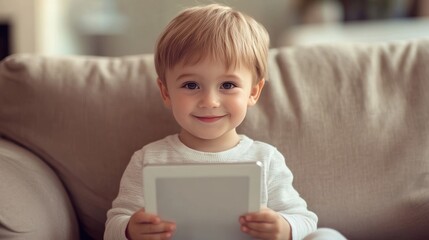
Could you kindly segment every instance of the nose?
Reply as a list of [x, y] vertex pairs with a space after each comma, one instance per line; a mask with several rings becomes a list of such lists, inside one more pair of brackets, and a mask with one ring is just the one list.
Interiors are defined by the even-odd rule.
[[218, 94], [214, 91], [206, 91], [201, 93], [201, 98], [200, 98], [198, 106], [201, 108], [216, 108], [220, 106], [220, 100]]

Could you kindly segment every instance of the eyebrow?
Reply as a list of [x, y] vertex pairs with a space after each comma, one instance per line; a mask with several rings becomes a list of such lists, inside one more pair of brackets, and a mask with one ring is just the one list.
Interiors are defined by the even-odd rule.
[[[176, 78], [176, 82], [177, 81], [183, 78], [190, 77], [199, 76], [198, 74], [186, 73], [180, 75]], [[236, 80], [240, 80], [242, 79], [238, 76], [234, 74], [227, 74], [225, 75], [221, 75], [220, 78], [232, 78]]]
[[183, 78], [188, 77], [199, 76], [197, 74], [185, 73], [180, 75], [176, 78], [176, 82], [177, 81]]

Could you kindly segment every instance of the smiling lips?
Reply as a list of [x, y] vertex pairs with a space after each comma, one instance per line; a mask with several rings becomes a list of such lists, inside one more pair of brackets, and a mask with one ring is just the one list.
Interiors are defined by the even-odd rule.
[[196, 118], [202, 122], [208, 123], [215, 122], [219, 120], [225, 116], [195, 116]]

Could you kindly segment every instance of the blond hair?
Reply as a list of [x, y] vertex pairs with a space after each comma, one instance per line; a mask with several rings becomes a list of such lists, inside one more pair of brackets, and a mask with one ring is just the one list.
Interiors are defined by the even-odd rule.
[[166, 71], [173, 68], [180, 63], [185, 65], [194, 64], [201, 60], [208, 58], [212, 60], [222, 61], [227, 69], [229, 69], [241, 66], [247, 67], [254, 73], [256, 80], [262, 79], [266, 76], [267, 66], [267, 59], [269, 44], [269, 37], [265, 28], [252, 18], [229, 7], [216, 4], [194, 7], [187, 9], [181, 13], [170, 22], [158, 40], [155, 51], [155, 65], [158, 76], [165, 83]]

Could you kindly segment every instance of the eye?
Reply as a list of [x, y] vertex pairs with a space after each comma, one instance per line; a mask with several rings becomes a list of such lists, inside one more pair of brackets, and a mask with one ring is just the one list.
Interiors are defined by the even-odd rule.
[[197, 83], [193, 82], [188, 82], [184, 83], [182, 87], [188, 89], [194, 90], [195, 89], [199, 89], [199, 87]]
[[236, 87], [236, 84], [235, 84], [231, 82], [224, 82], [226, 83], [222, 83], [221, 88], [224, 89], [231, 89]]

